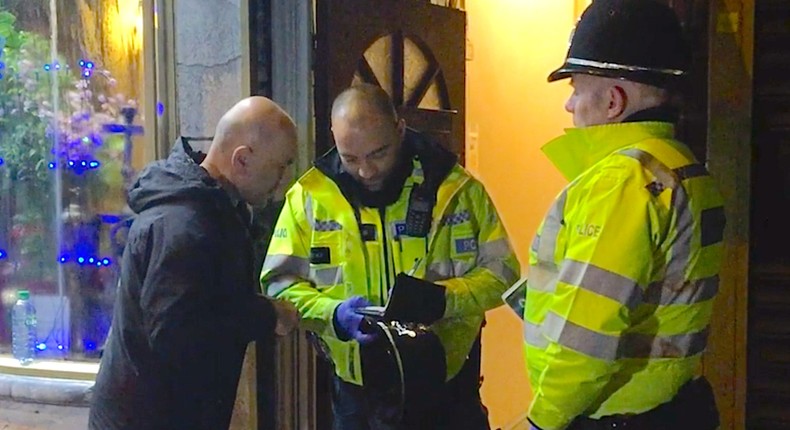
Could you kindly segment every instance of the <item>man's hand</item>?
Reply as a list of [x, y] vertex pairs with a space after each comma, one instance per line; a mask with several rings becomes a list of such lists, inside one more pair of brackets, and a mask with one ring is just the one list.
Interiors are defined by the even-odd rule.
[[284, 336], [288, 334], [297, 327], [300, 318], [297, 310], [295, 306], [289, 302], [282, 300], [272, 299], [271, 302], [274, 308], [277, 319], [275, 330], [275, 334], [279, 336]]
[[370, 343], [376, 339], [376, 335], [372, 333], [368, 333], [364, 332], [361, 326], [364, 318], [364, 316], [356, 312], [356, 309], [372, 305], [367, 299], [361, 296], [354, 296], [342, 302], [335, 310], [333, 318], [336, 328], [340, 333], [341, 340], [346, 340], [353, 339], [364, 345]]

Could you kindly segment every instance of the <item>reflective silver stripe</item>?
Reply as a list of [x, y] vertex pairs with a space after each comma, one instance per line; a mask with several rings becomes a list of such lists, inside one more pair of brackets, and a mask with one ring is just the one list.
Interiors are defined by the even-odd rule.
[[482, 244], [478, 252], [477, 263], [480, 266], [488, 269], [496, 276], [502, 280], [507, 284], [510, 284], [519, 278], [519, 273], [514, 272], [514, 270], [506, 264], [505, 260], [512, 254], [512, 250], [507, 239], [504, 238]]
[[549, 339], [561, 345], [569, 348], [581, 353], [606, 361], [614, 361], [617, 357], [618, 346], [620, 342], [620, 338], [599, 333], [582, 327], [567, 320], [552, 312], [548, 312], [542, 326], [542, 332]]
[[525, 343], [531, 346], [542, 349], [547, 347], [549, 344], [549, 342], [542, 333], [539, 325], [534, 324], [524, 321], [524, 331], [523, 335], [524, 337]]
[[626, 277], [591, 264], [566, 259], [560, 270], [559, 281], [585, 289], [614, 300], [631, 309], [640, 303], [642, 298], [642, 291], [637, 282]]
[[537, 264], [530, 267], [528, 283], [528, 288], [538, 291], [550, 293], [554, 292], [559, 275], [557, 268], [553, 265], [549, 265], [539, 261]]
[[536, 234], [533, 238], [530, 249], [537, 254], [539, 247], [540, 239], [540, 235]]
[[621, 358], [680, 358], [693, 356], [701, 353], [706, 349], [708, 334], [707, 328], [699, 332], [667, 336], [658, 336], [649, 334], [633, 333], [625, 335], [619, 354]]
[[503, 238], [496, 240], [483, 243], [479, 246], [477, 260], [478, 264], [484, 264], [489, 261], [500, 260], [510, 255], [512, 251], [508, 241]]
[[693, 218], [687, 193], [676, 173], [650, 154], [642, 150], [631, 148], [619, 152], [625, 155], [636, 159], [657, 178], [666, 187], [672, 189], [671, 204], [673, 209], [677, 215], [675, 228], [676, 236], [673, 241], [670, 251], [670, 259], [667, 264], [664, 288], [668, 288], [672, 291], [678, 291], [682, 289], [686, 281], [685, 276], [685, 270], [691, 258], [691, 243], [694, 232]]
[[658, 160], [651, 154], [640, 149], [630, 148], [619, 152], [622, 154], [637, 160], [659, 180], [665, 188], [669, 188], [673, 189], [677, 187], [679, 181], [674, 172]]
[[317, 285], [337, 285], [343, 283], [343, 272], [341, 267], [335, 266], [336, 267], [311, 268], [309, 278]]
[[519, 279], [520, 274], [512, 269], [505, 261], [501, 260], [496, 260], [498, 261], [488, 262], [482, 266], [489, 270], [506, 285], [511, 285]]
[[688, 198], [685, 188], [681, 186], [673, 190], [672, 205], [678, 215], [675, 228], [676, 234], [670, 250], [670, 258], [667, 264], [666, 272], [665, 287], [676, 292], [681, 289], [686, 281], [686, 269], [690, 265], [692, 241], [694, 234], [694, 230], [693, 217]]
[[557, 238], [562, 227], [564, 211], [567, 197], [567, 190], [563, 190], [552, 206], [544, 221], [542, 231], [539, 233], [541, 238], [538, 245], [538, 260], [554, 265], [554, 258], [556, 247]]
[[[566, 320], [554, 313], [549, 311], [540, 330], [548, 339], [573, 350], [592, 357], [607, 361], [612, 361], [623, 358], [679, 358], [693, 356], [703, 352], [707, 344], [708, 328], [698, 332], [667, 336], [637, 333], [628, 333], [620, 337], [603, 334], [583, 327]], [[534, 334], [530, 334], [530, 339], [534, 342]], [[530, 330], [525, 329], [525, 336]]]
[[269, 270], [275, 272], [275, 274], [294, 275], [305, 278], [308, 274], [309, 270], [309, 261], [308, 259], [285, 254], [271, 254], [266, 256], [262, 270], [265, 271]]
[[668, 69], [652, 68], [640, 66], [601, 62], [597, 61], [575, 58], [571, 57], [566, 60], [567, 65], [568, 64], [611, 70], [617, 70], [637, 72], [653, 72], [668, 75], [681, 76], [685, 74], [684, 70], [672, 69]]
[[306, 194], [304, 204], [304, 208], [308, 223], [311, 229], [315, 229], [315, 221], [314, 214], [312, 206], [312, 197], [310, 194]]
[[432, 282], [439, 280], [447, 279], [451, 277], [454, 270], [451, 260], [444, 260], [444, 261], [434, 262], [426, 269], [425, 275], [425, 279]]
[[453, 272], [452, 276], [457, 277], [464, 276], [468, 272], [474, 268], [474, 266], [466, 262], [456, 260], [452, 262]]
[[650, 285], [647, 290], [643, 299], [645, 303], [656, 305], [691, 304], [703, 302], [714, 298], [718, 291], [719, 285], [719, 278], [717, 274], [716, 276], [690, 281], [685, 281], [680, 289], [675, 291], [664, 287], [664, 282], [658, 282]]
[[464, 275], [464, 274], [473, 269], [474, 266], [466, 262], [455, 260], [444, 260], [442, 261], [434, 262], [426, 269], [426, 280], [432, 281], [441, 280]]
[[303, 280], [295, 276], [289, 275], [274, 275], [267, 278], [264, 282], [266, 293], [271, 296], [276, 296], [296, 283], [297, 283]]
[[[471, 263], [459, 260], [443, 260], [445, 261], [433, 262], [426, 270], [425, 279], [432, 282], [434, 281], [463, 276], [476, 267]], [[502, 260], [495, 260], [476, 266], [485, 268], [489, 270], [506, 284], [514, 282], [518, 279], [518, 275]]]

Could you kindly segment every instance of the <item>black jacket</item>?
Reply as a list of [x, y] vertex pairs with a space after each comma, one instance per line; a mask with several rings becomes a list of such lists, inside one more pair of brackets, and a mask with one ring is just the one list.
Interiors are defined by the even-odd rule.
[[142, 172], [129, 193], [129, 205], [137, 215], [130, 229], [121, 267], [122, 272], [114, 310], [112, 327], [101, 361], [92, 400], [90, 428], [103, 430], [126, 429], [144, 430], [151, 429], [228, 429], [245, 349], [250, 340], [270, 340], [276, 320], [271, 302], [259, 295], [248, 228], [249, 216], [245, 206], [233, 198], [198, 165], [201, 155], [192, 151], [188, 144], [179, 140], [168, 159], [152, 163]]

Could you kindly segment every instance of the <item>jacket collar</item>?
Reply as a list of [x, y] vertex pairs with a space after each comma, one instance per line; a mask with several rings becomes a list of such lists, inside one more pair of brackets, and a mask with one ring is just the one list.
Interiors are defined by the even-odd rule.
[[650, 138], [669, 139], [674, 139], [674, 126], [671, 122], [651, 121], [639, 121], [566, 129], [565, 134], [549, 142], [541, 148], [544, 153], [567, 180], [571, 181], [586, 170], [612, 153], [620, 149]]
[[415, 169], [422, 168], [423, 181], [437, 188], [443, 182], [457, 162], [457, 156], [437, 143], [432, 141], [415, 130], [407, 128], [402, 147], [401, 158], [392, 175], [388, 180], [384, 190], [376, 192], [368, 191], [344, 170], [336, 147], [331, 149], [314, 163], [316, 168], [338, 185], [342, 193], [353, 206], [385, 207], [397, 201], [400, 196], [406, 180], [414, 173]]

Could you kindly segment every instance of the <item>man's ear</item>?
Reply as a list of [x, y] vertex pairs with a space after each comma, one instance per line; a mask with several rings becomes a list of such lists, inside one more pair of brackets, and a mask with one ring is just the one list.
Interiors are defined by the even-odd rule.
[[619, 85], [612, 85], [608, 91], [608, 96], [609, 102], [607, 108], [607, 118], [610, 120], [620, 117], [626, 110], [628, 105], [628, 96], [624, 88]]
[[234, 171], [241, 172], [246, 172], [250, 163], [251, 151], [250, 147], [245, 145], [241, 145], [234, 149], [231, 155], [231, 165]]

